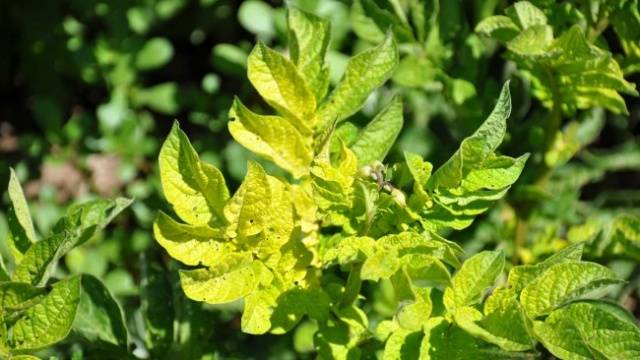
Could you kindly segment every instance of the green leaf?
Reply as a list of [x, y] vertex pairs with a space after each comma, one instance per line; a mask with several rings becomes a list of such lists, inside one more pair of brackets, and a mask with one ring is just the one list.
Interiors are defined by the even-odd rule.
[[271, 317], [272, 328], [271, 332], [275, 334], [283, 334], [289, 331], [301, 320], [304, 315], [308, 315], [313, 318], [321, 322], [325, 322], [329, 314], [330, 306], [330, 300], [327, 294], [318, 288], [309, 288], [305, 289], [296, 287], [281, 294], [277, 299], [277, 305]]
[[137, 53], [135, 61], [136, 67], [141, 70], [152, 70], [163, 66], [170, 61], [173, 56], [173, 48], [171, 43], [166, 38], [152, 38], [145, 43], [141, 50]]
[[141, 282], [140, 291], [141, 311], [143, 315], [145, 328], [145, 335], [144, 340], [147, 347], [153, 356], [162, 356], [173, 345], [174, 341], [175, 300], [172, 286], [167, 269], [162, 268], [159, 264], [151, 261], [148, 257], [143, 254], [140, 259], [141, 269]]
[[403, 123], [402, 110], [402, 102], [398, 97], [394, 97], [391, 101], [358, 135], [354, 142], [350, 147], [358, 159], [359, 166], [367, 165], [377, 161], [382, 161], [386, 156], [393, 145], [402, 128]]
[[38, 286], [44, 285], [49, 278], [58, 260], [74, 247], [87, 241], [100, 231], [123, 210], [131, 204], [132, 200], [120, 198], [112, 201], [106, 200], [95, 200], [69, 207], [67, 214], [56, 223], [52, 229], [53, 235], [32, 245], [17, 265], [12, 276], [13, 281], [25, 282]]
[[392, 30], [396, 38], [401, 42], [410, 42], [414, 40], [411, 28], [406, 20], [403, 21], [400, 17], [395, 14], [391, 4], [386, 4], [372, 0], [355, 0], [351, 10], [351, 22], [355, 33], [363, 39], [376, 43], [383, 40], [387, 30]]
[[123, 350], [122, 355], [126, 352], [128, 341], [128, 335], [123, 316], [122, 310], [120, 306], [113, 296], [102, 282], [96, 278], [90, 275], [82, 275], [81, 280], [81, 295], [73, 326], [74, 331], [78, 333], [90, 342], [95, 346], [102, 346], [109, 345], [109, 348], [117, 347]]
[[303, 133], [308, 133], [308, 129], [313, 126], [313, 115], [316, 109], [316, 102], [315, 97], [293, 63], [282, 55], [259, 42], [250, 54], [247, 61], [248, 67], [247, 75], [250, 81], [266, 102], [291, 120], [294, 125]]
[[420, 359], [429, 360], [454, 359], [476, 358], [480, 359], [488, 357], [480, 353], [478, 341], [470, 335], [454, 324], [442, 317], [433, 317], [424, 325], [424, 335], [420, 349]]
[[537, 336], [546, 348], [557, 358], [573, 360], [600, 359], [631, 359], [640, 357], [640, 331], [634, 318], [623, 309], [614, 304], [598, 301], [587, 301], [573, 303], [552, 312], [544, 321], [534, 322], [534, 330]]
[[185, 270], [180, 270], [180, 280], [182, 288], [186, 295], [190, 298], [197, 301], [203, 301], [212, 304], [217, 304], [230, 302], [241, 298], [252, 292], [267, 270], [261, 262], [252, 260], [250, 253], [239, 253], [230, 254], [221, 262], [211, 266], [207, 269]]
[[59, 282], [53, 285], [52, 290], [37, 304], [29, 308], [21, 314], [11, 328], [11, 335], [8, 341], [11, 347], [16, 350], [35, 350], [44, 348], [64, 339], [71, 329], [80, 299], [81, 286], [80, 282], [81, 278], [77, 276]]
[[423, 335], [422, 331], [413, 331], [402, 329], [398, 329], [391, 334], [385, 343], [383, 360], [401, 360], [420, 359], [420, 345], [422, 341]]
[[550, 313], [555, 309], [572, 301], [586, 296], [609, 285], [618, 284], [622, 282], [613, 271], [601, 265], [589, 262], [573, 261], [568, 261], [551, 266], [541, 275], [524, 288], [520, 296], [520, 300], [528, 316], [533, 319]]
[[533, 26], [541, 25], [545, 25], [547, 22], [547, 18], [544, 13], [544, 12], [527, 1], [519, 1], [512, 6], [507, 9], [506, 12], [513, 21], [522, 29], [527, 29]]
[[7, 220], [9, 228], [8, 246], [17, 264], [21, 260], [23, 255], [36, 240], [36, 236], [28, 206], [21, 186], [13, 169], [10, 169], [10, 176], [8, 188], [8, 192], [11, 205], [7, 214]]
[[520, 29], [518, 27], [508, 16], [496, 15], [484, 19], [476, 26], [475, 31], [503, 42], [506, 42], [512, 39], [518, 34]]
[[180, 130], [179, 125], [175, 122], [170, 133], [163, 145], [159, 156], [160, 176], [164, 193], [168, 201], [172, 204], [175, 211], [180, 218], [191, 225], [207, 225], [221, 222], [223, 218], [222, 213], [223, 206], [229, 197], [229, 193], [222, 173], [214, 166], [201, 161], [189, 141], [185, 133]]
[[228, 124], [229, 130], [234, 139], [251, 151], [264, 157], [291, 173], [294, 177], [298, 178], [308, 173], [312, 158], [312, 150], [309, 145], [309, 140], [305, 137], [287, 120], [279, 116], [263, 116], [252, 112], [247, 108], [236, 98], [229, 113], [229, 118], [233, 120]]
[[154, 233], [156, 239], [161, 246], [166, 249], [170, 256], [182, 262], [187, 265], [202, 265], [209, 266], [218, 263], [234, 249], [231, 243], [224, 238], [224, 233], [222, 229], [213, 229], [206, 226], [196, 226], [178, 223], [162, 212], [160, 212], [153, 225]]
[[514, 267], [509, 271], [507, 284], [513, 288], [516, 293], [520, 293], [524, 287], [525, 287], [541, 275], [552, 266], [561, 263], [571, 261], [578, 261], [581, 259], [584, 247], [584, 243], [576, 243], [565, 248], [541, 262], [533, 265], [522, 265]]
[[330, 39], [331, 28], [330, 24], [327, 20], [321, 19], [309, 13], [299, 10], [291, 6], [288, 10], [289, 46], [292, 60], [314, 94], [317, 102], [321, 101], [327, 93], [329, 82], [329, 70], [325, 63], [325, 58]]
[[345, 72], [339, 84], [331, 93], [326, 101], [321, 104], [316, 114], [320, 127], [325, 128], [335, 121], [342, 121], [355, 113], [363, 106], [364, 102], [371, 92], [389, 79], [398, 63], [398, 52], [396, 43], [392, 35], [388, 34], [380, 45], [362, 52], [352, 58], [347, 65]]
[[506, 43], [507, 48], [514, 53], [523, 56], [537, 57], [548, 56], [549, 47], [553, 41], [553, 31], [551, 27], [547, 25], [534, 25], [534, 26], [527, 28]]
[[477, 130], [470, 136], [464, 139], [456, 153], [431, 176], [429, 184], [430, 189], [441, 187], [451, 188], [459, 186], [464, 178], [470, 171], [479, 167], [485, 159], [489, 157], [497, 148], [501, 144], [506, 132], [506, 119], [510, 116], [511, 108], [511, 101], [509, 89], [509, 82], [506, 82], [503, 87], [498, 100], [493, 110], [489, 116]]
[[509, 289], [498, 289], [492, 293], [485, 303], [484, 308], [484, 315], [472, 307], [464, 307], [456, 309], [454, 313], [454, 318], [456, 322], [460, 327], [473, 336], [478, 337], [490, 343], [496, 344], [506, 351], [520, 351], [532, 349], [533, 345], [533, 339], [529, 336], [524, 313], [516, 298], [515, 293]]
[[498, 251], [483, 251], [473, 256], [465, 261], [460, 269], [455, 275], [452, 280], [452, 285], [445, 290], [444, 297], [444, 303], [448, 311], [452, 311], [457, 308], [476, 304], [480, 301], [486, 289], [494, 284], [495, 280], [504, 268], [505, 258], [503, 253]]

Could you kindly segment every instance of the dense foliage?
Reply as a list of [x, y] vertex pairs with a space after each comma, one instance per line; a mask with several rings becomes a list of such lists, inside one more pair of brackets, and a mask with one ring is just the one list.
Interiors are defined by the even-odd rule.
[[[0, 148], [9, 164], [6, 222], [1, 222], [0, 321], [1, 357], [144, 358], [374, 358], [391, 359], [508, 358], [615, 359], [640, 357], [639, 308], [640, 213], [637, 207], [640, 160], [637, 90], [633, 82], [640, 67], [640, 18], [637, 0], [581, 2], [523, 1], [511, 4], [479, 1], [300, 1], [276, 8], [261, 1], [230, 2], [162, 0], [141, 4], [52, 1], [43, 8], [22, 4], [6, 5], [10, 12], [56, 24], [54, 33], [14, 20], [5, 26], [22, 35], [12, 53], [18, 75], [8, 80], [32, 97], [25, 108], [8, 97], [2, 108], [36, 119], [38, 133], [26, 122], [1, 123]], [[135, 199], [101, 200], [122, 193]], [[213, 69], [201, 57], [210, 48]], [[19, 179], [33, 179], [22, 188]], [[68, 207], [69, 199], [84, 199]]]

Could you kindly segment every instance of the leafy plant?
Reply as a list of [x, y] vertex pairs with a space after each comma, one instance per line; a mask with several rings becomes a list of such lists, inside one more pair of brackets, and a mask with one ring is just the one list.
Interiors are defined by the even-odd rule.
[[91, 342], [92, 346], [105, 348], [121, 356], [127, 356], [128, 336], [120, 306], [100, 280], [91, 275], [64, 276], [56, 271], [57, 261], [75, 247], [86, 242], [113, 220], [120, 212], [131, 204], [131, 200], [122, 198], [114, 200], [94, 200], [70, 207], [65, 215], [54, 226], [51, 234], [41, 239], [37, 238], [23, 192], [15, 174], [12, 169], [8, 190], [12, 206], [9, 210], [9, 220], [10, 234], [7, 243], [11, 256], [0, 262], [0, 352], [3, 358], [16, 359], [38, 358], [26, 355], [60, 342], [71, 332]]
[[[162, 148], [159, 159], [163, 191], [180, 221], [161, 212], [154, 224], [155, 237], [171, 256], [189, 267], [179, 271], [181, 287], [189, 298], [212, 304], [243, 300], [242, 331], [252, 334], [283, 334], [296, 328], [298, 336], [309, 340], [320, 358], [361, 358], [379, 351], [382, 359], [443, 358], [533, 357], [543, 348], [560, 358], [632, 358], [639, 355], [640, 331], [632, 317], [616, 304], [596, 299], [609, 286], [622, 283], [616, 274], [605, 266], [581, 260], [584, 244], [575, 244], [539, 263], [512, 267], [504, 280], [505, 257], [501, 251], [481, 251], [462, 262], [463, 250], [442, 235], [469, 227], [475, 218], [504, 196], [522, 172], [529, 154], [514, 158], [499, 154], [511, 108], [509, 84], [505, 83], [493, 111], [474, 133], [463, 140], [456, 152], [437, 170], [420, 156], [406, 151], [403, 162], [386, 165], [382, 163], [402, 127], [402, 103], [396, 97], [361, 130], [348, 132], [338, 125], [357, 112], [371, 92], [388, 80], [399, 61], [396, 41], [390, 32], [378, 38], [379, 44], [350, 58], [341, 81], [329, 91], [328, 71], [324, 58], [331, 31], [328, 22], [291, 7], [288, 12], [289, 58], [259, 42], [248, 57], [247, 75], [253, 86], [277, 115], [258, 115], [236, 99], [229, 113], [231, 134], [240, 144], [286, 171], [287, 177], [270, 176], [259, 163], [249, 162], [246, 178], [232, 195], [220, 170], [201, 160], [176, 122]], [[388, 295], [388, 313], [371, 307], [366, 299], [383, 291]]]

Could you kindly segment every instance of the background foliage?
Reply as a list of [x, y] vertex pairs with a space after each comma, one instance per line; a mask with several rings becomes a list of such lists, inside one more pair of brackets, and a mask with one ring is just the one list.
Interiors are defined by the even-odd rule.
[[[156, 156], [176, 117], [201, 157], [221, 168], [231, 189], [235, 189], [246, 173], [246, 159], [258, 160], [272, 175], [281, 171], [229, 139], [227, 114], [235, 95], [256, 112], [267, 113], [268, 108], [246, 79], [246, 58], [257, 39], [279, 50], [287, 45], [286, 10], [282, 2], [206, 0], [85, 1], [3, 2], [0, 6], [0, 37], [5, 45], [0, 67], [0, 184], [8, 183], [10, 166], [23, 184], [38, 235], [47, 234], [72, 201], [123, 196], [137, 199], [109, 228], [65, 256], [54, 275], [90, 274], [102, 279], [123, 307], [135, 355], [146, 357], [164, 353], [185, 358], [212, 357], [296, 358], [312, 355], [304, 324], [286, 336], [252, 336], [240, 333], [239, 305], [210, 306], [192, 302], [175, 285], [169, 295], [157, 293], [177, 282], [177, 263], [171, 261], [153, 240], [151, 226], [158, 210], [171, 211], [161, 195]], [[507, 10], [507, 1], [300, 1], [289, 3], [332, 20], [332, 38], [327, 57], [332, 85], [338, 82], [349, 57], [380, 42], [390, 28], [400, 47], [400, 64], [390, 81], [368, 98], [361, 112], [337, 129], [346, 142], [396, 94], [405, 101], [405, 125], [388, 159], [399, 162], [403, 151], [412, 151], [439, 166], [453, 154], [461, 140], [473, 132], [491, 110], [505, 80], [512, 79], [513, 108], [502, 152], [515, 157], [529, 151], [531, 159], [520, 182], [512, 190], [508, 199], [477, 220], [470, 228], [449, 235], [470, 254], [483, 250], [503, 249], [512, 263], [531, 263], [547, 257], [573, 241], [588, 240], [585, 257], [612, 267], [628, 283], [618, 286], [613, 298], [638, 316], [640, 249], [618, 241], [617, 231], [629, 216], [638, 216], [640, 173], [640, 103], [633, 89], [640, 73], [640, 18], [637, 1], [534, 1], [544, 14], [528, 23]], [[592, 99], [572, 98], [578, 79], [565, 72], [569, 62], [547, 61], [541, 54], [553, 51], [554, 41], [578, 30], [595, 50], [582, 53], [587, 60], [610, 51], [619, 69], [601, 61], [595, 64], [627, 80], [597, 79]], [[40, 354], [77, 358], [95, 356], [96, 350], [73, 335], [68, 342]], [[369, 292], [369, 306], [385, 313], [385, 284]], [[145, 323], [146, 313], [175, 313], [175, 324]], [[177, 345], [171, 349], [153, 348], [153, 337], [172, 339]], [[544, 34], [548, 26], [552, 36], [527, 42], [527, 33]], [[0, 239], [7, 236], [7, 217], [0, 213]], [[610, 93], [610, 88], [621, 92], [618, 98]]]

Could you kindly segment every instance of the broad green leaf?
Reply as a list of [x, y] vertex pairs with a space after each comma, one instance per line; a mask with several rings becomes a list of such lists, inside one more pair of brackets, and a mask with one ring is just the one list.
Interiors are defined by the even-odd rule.
[[445, 290], [444, 299], [444, 304], [450, 312], [459, 307], [474, 305], [480, 301], [486, 289], [493, 285], [496, 279], [500, 274], [504, 268], [505, 258], [503, 253], [498, 251], [483, 251], [473, 256], [465, 261], [460, 269], [455, 275], [452, 280], [452, 285]]
[[503, 42], [506, 42], [514, 38], [520, 31], [517, 25], [508, 16], [496, 15], [484, 19], [476, 26], [475, 31]]
[[0, 284], [0, 309], [4, 316], [13, 312], [21, 311], [36, 304], [42, 300], [42, 299], [47, 293], [46, 289], [39, 287], [35, 287], [27, 283], [13, 282], [5, 282]]
[[248, 69], [247, 74], [250, 81], [266, 102], [291, 120], [294, 125], [302, 132], [307, 132], [313, 125], [313, 115], [316, 109], [316, 101], [314, 95], [292, 62], [276, 51], [259, 42], [248, 57]]
[[335, 262], [341, 265], [346, 265], [355, 262], [361, 262], [374, 253], [376, 246], [376, 242], [373, 238], [353, 236], [344, 238], [324, 251], [323, 258], [323, 262], [329, 264]]
[[350, 59], [343, 76], [336, 88], [332, 91], [327, 100], [320, 105], [316, 115], [322, 129], [337, 121], [342, 121], [355, 113], [363, 106], [364, 102], [371, 92], [383, 84], [391, 75], [398, 63], [398, 52], [396, 43], [392, 35], [388, 34], [380, 45], [362, 52]]
[[122, 355], [125, 354], [128, 344], [128, 335], [123, 316], [122, 310], [120, 306], [113, 296], [102, 282], [91, 275], [81, 275], [81, 295], [73, 326], [73, 330], [96, 346], [100, 346], [109, 345], [110, 350], [114, 346], [123, 350]]
[[609, 285], [618, 284], [622, 282], [613, 271], [601, 265], [589, 262], [569, 261], [551, 266], [541, 275], [524, 288], [520, 296], [520, 300], [528, 316], [533, 319], [550, 313], [555, 309], [577, 299], [583, 298], [588, 295]]
[[377, 161], [383, 161], [389, 151], [393, 145], [402, 128], [403, 123], [402, 108], [402, 101], [396, 96], [365, 128], [361, 130], [358, 136], [350, 147], [358, 159], [359, 166], [367, 165]]
[[420, 359], [420, 346], [423, 336], [423, 331], [414, 331], [403, 329], [398, 329], [391, 334], [385, 343], [383, 360], [401, 360]]
[[145, 344], [153, 356], [162, 356], [173, 345], [174, 341], [175, 299], [172, 286], [167, 269], [162, 268], [158, 263], [151, 261], [144, 253], [140, 258], [141, 279], [140, 290], [141, 311], [143, 315], [145, 334], [144, 338]]
[[295, 287], [281, 294], [277, 299], [277, 305], [271, 317], [272, 328], [271, 332], [275, 334], [283, 334], [289, 331], [301, 320], [304, 315], [308, 315], [313, 318], [321, 322], [325, 322], [329, 314], [330, 306], [330, 299], [320, 288], [308, 288], [306, 289]]
[[201, 265], [210, 266], [217, 263], [234, 250], [233, 246], [228, 240], [224, 238], [224, 233], [222, 229], [213, 229], [206, 226], [196, 226], [178, 223], [161, 211], [153, 224], [154, 235], [159, 244], [168, 252], [170, 256], [182, 262], [187, 265]]
[[497, 289], [486, 301], [484, 307], [484, 315], [473, 307], [465, 307], [459, 308], [454, 311], [454, 319], [459, 326], [471, 335], [478, 337], [486, 341], [497, 345], [507, 351], [520, 351], [532, 349], [533, 343], [533, 339], [529, 336], [524, 313], [517, 300], [514, 291], [507, 289]]
[[363, 264], [361, 275], [363, 280], [368, 280], [377, 281], [381, 279], [385, 279], [391, 277], [398, 269], [400, 265], [399, 257], [397, 253], [391, 249], [387, 251], [377, 251], [372, 255], [367, 258]]
[[14, 281], [24, 282], [39, 286], [44, 285], [49, 278], [58, 260], [73, 248], [87, 241], [104, 228], [118, 214], [131, 204], [132, 200], [121, 198], [112, 201], [108, 200], [96, 200], [68, 207], [67, 214], [56, 223], [53, 227], [51, 236], [32, 245], [15, 268], [12, 277]]
[[394, 13], [393, 6], [388, 2], [386, 3], [373, 0], [355, 0], [351, 10], [351, 22], [355, 33], [361, 38], [376, 43], [384, 39], [387, 30], [391, 30], [400, 42], [407, 42], [414, 41], [412, 31], [406, 19], [403, 20]]
[[536, 7], [528, 1], [519, 1], [512, 6], [507, 9], [506, 12], [513, 21], [522, 29], [527, 29], [533, 26], [542, 25], [547, 24], [547, 18], [542, 10]]
[[509, 116], [511, 111], [511, 100], [509, 90], [509, 82], [506, 82], [503, 87], [498, 100], [492, 112], [480, 127], [470, 136], [464, 139], [455, 154], [430, 177], [429, 186], [432, 189], [440, 187], [451, 188], [459, 186], [464, 178], [470, 171], [478, 168], [486, 158], [492, 154], [502, 142], [506, 131], [506, 120]]
[[181, 130], [176, 122], [163, 145], [159, 155], [160, 175], [163, 190], [166, 197], [173, 207], [177, 215], [186, 222], [192, 225], [207, 225], [221, 222], [223, 218], [222, 213], [223, 206], [229, 197], [229, 193], [222, 173], [214, 166], [201, 161], [189, 141], [185, 133]]
[[288, 10], [289, 44], [292, 60], [305, 80], [315, 95], [316, 102], [320, 102], [327, 93], [329, 82], [329, 70], [325, 63], [325, 58], [330, 39], [331, 27], [329, 22], [306, 12], [299, 10], [291, 6]]
[[262, 167], [251, 160], [248, 164], [247, 174], [241, 185], [230, 200], [224, 205], [224, 217], [229, 224], [226, 235], [233, 238], [237, 238], [237, 241], [247, 241], [248, 237], [256, 235], [263, 231], [267, 223], [270, 205], [271, 193], [267, 175]]
[[190, 298], [197, 301], [203, 301], [212, 304], [217, 304], [230, 302], [241, 298], [247, 295], [253, 291], [260, 280], [268, 271], [261, 262], [252, 260], [250, 253], [234, 253], [228, 255], [223, 261], [206, 269], [186, 270], [180, 270], [180, 280], [182, 288], [186, 295]]
[[307, 173], [312, 160], [312, 150], [309, 145], [309, 140], [302, 135], [290, 122], [279, 116], [263, 116], [252, 112], [236, 98], [229, 113], [229, 118], [233, 120], [228, 124], [229, 130], [234, 139], [251, 151], [264, 157], [291, 173], [294, 177], [299, 178]]
[[402, 305], [396, 314], [396, 320], [401, 328], [413, 331], [416, 331], [421, 329], [423, 325], [431, 316], [433, 306], [429, 296], [430, 291], [422, 291], [425, 296], [418, 296], [415, 302]]
[[21, 314], [11, 328], [11, 335], [8, 341], [12, 348], [18, 350], [32, 350], [41, 349], [60, 341], [65, 338], [71, 329], [80, 299], [81, 283], [81, 278], [77, 276], [69, 279], [60, 281], [53, 285], [52, 290], [38, 303]]
[[534, 330], [537, 336], [546, 348], [555, 356], [562, 359], [574, 360], [601, 359], [632, 359], [640, 357], [640, 331], [634, 318], [624, 310], [611, 303], [596, 301], [586, 301], [573, 303], [554, 311], [543, 321], [535, 321]]
[[244, 298], [244, 307], [241, 322], [241, 328], [244, 333], [259, 335], [267, 333], [271, 328], [271, 318], [277, 304], [277, 299], [282, 292], [281, 285], [274, 276], [274, 282], [270, 284], [257, 284], [256, 289]]
[[524, 287], [528, 285], [552, 266], [560, 263], [572, 261], [578, 261], [581, 259], [584, 247], [584, 243], [576, 243], [565, 248], [541, 262], [533, 265], [522, 265], [513, 267], [509, 272], [508, 279], [508, 285], [513, 288], [516, 293], [520, 293]]
[[17, 264], [20, 261], [23, 255], [36, 240], [35, 231], [27, 203], [21, 186], [13, 169], [10, 169], [10, 176], [8, 188], [8, 192], [11, 205], [7, 214], [7, 220], [9, 228], [8, 246]]
[[537, 57], [548, 56], [549, 47], [553, 41], [553, 31], [551, 27], [547, 25], [535, 25], [525, 29], [506, 43], [506, 47], [511, 51], [516, 54], [524, 56]]
[[429, 360], [460, 359], [470, 358], [479, 359], [488, 358], [487, 356], [480, 353], [478, 341], [470, 335], [454, 324], [442, 317], [433, 317], [424, 325], [424, 336], [420, 348], [420, 359]]

